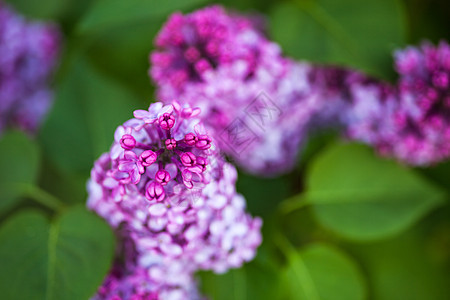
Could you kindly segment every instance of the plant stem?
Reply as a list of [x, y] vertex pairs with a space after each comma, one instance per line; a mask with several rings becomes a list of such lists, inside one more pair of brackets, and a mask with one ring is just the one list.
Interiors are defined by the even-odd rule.
[[65, 208], [65, 204], [60, 200], [39, 187], [31, 184], [19, 184], [19, 187], [22, 192], [24, 196], [26, 196], [30, 198], [36, 202], [52, 210], [56, 211], [60, 211]]
[[293, 245], [289, 241], [281, 232], [277, 232], [275, 239], [275, 243], [286, 258], [290, 266], [292, 271], [296, 278], [298, 283], [301, 287], [307, 300], [319, 300], [320, 298], [315, 284], [309, 270], [306, 265], [301, 255], [300, 251], [297, 251]]
[[283, 201], [279, 206], [278, 211], [279, 215], [285, 215], [302, 208], [307, 206], [311, 203], [303, 196], [305, 195], [300, 195], [299, 197], [298, 195]]

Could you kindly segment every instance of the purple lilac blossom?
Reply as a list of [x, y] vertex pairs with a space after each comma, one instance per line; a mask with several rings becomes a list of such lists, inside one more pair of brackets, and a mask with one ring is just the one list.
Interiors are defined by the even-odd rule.
[[400, 76], [398, 84], [399, 102], [399, 107], [392, 116], [393, 121], [396, 125], [396, 133], [386, 152], [412, 165], [426, 165], [439, 162], [450, 157], [450, 45], [442, 40], [437, 47], [425, 41], [420, 47], [408, 47], [403, 50], [396, 51], [394, 56], [396, 69]]
[[145, 270], [153, 287], [181, 287], [183, 291], [189, 289], [194, 272], [198, 270], [212, 270], [219, 273], [241, 266], [244, 262], [252, 259], [261, 241], [260, 229], [262, 221], [245, 213], [245, 199], [236, 192], [235, 185], [237, 174], [235, 168], [220, 157], [214, 142], [203, 127], [198, 118], [199, 109], [174, 102], [165, 106], [161, 103], [152, 104], [147, 111], [138, 110], [133, 113], [135, 117], [117, 128], [114, 142], [109, 152], [102, 155], [95, 163], [88, 186], [89, 196], [87, 206], [105, 219], [116, 230], [119, 237], [129, 237], [136, 251], [134, 255], [125, 255], [126, 261], [134, 260], [130, 264]]
[[385, 156], [393, 157], [407, 164], [415, 166], [423, 166], [439, 162], [448, 158], [450, 153], [450, 47], [446, 42], [442, 42], [436, 47], [424, 42], [420, 47], [410, 47], [395, 52], [395, 64], [399, 77], [397, 86], [392, 86], [384, 82], [372, 79], [361, 73], [347, 69], [326, 67], [315, 69], [313, 83], [322, 92], [324, 105], [330, 109], [316, 116], [322, 119], [317, 123], [324, 124], [328, 122], [338, 124], [345, 127], [346, 134], [350, 139], [363, 142], [375, 147], [379, 153]]
[[[188, 276], [188, 281], [186, 286], [165, 284], [163, 285], [159, 282], [152, 279], [147, 269], [138, 266], [134, 266], [128, 269], [123, 266], [116, 264], [110, 272], [97, 292], [97, 294], [90, 300], [187, 300], [197, 300], [202, 299], [198, 293], [196, 283], [191, 276]], [[183, 271], [170, 266], [165, 275], [175, 277], [186, 276]]]
[[52, 104], [53, 94], [48, 84], [55, 67], [59, 50], [60, 36], [59, 32], [54, 25], [37, 22], [31, 22], [26, 20], [4, 4], [0, 2], [0, 129], [0, 133], [9, 127], [15, 127], [29, 133], [35, 132]]
[[315, 66], [310, 74], [310, 80], [312, 84], [320, 94], [321, 101], [310, 125], [311, 130], [320, 130], [324, 127], [333, 128], [337, 128], [344, 131], [347, 137], [353, 140], [357, 140], [372, 145], [382, 145], [382, 137], [392, 133], [393, 124], [386, 116], [391, 114], [397, 105], [397, 94], [395, 88], [389, 84], [375, 79], [355, 70], [334, 66]]
[[272, 176], [289, 170], [294, 167], [297, 154], [305, 138], [306, 132], [305, 128], [319, 101], [308, 81], [309, 65], [292, 61], [283, 57], [278, 45], [268, 40], [260, 29], [251, 18], [228, 13], [220, 6], [213, 6], [185, 15], [178, 13], [172, 15], [155, 40], [157, 50], [150, 55], [151, 65], [150, 74], [157, 85], [159, 98], [166, 102], [173, 98], [185, 103], [200, 107], [203, 113], [205, 126], [216, 136], [219, 146], [237, 163], [248, 171], [264, 176]]

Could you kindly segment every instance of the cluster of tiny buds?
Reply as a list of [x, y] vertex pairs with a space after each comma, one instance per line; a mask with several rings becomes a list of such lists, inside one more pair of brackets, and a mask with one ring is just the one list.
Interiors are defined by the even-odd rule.
[[[188, 189], [192, 189], [196, 183], [201, 183], [205, 180], [202, 174], [207, 169], [209, 152], [207, 150], [211, 148], [212, 139], [206, 134], [198, 132], [188, 132], [183, 138], [176, 140], [182, 122], [200, 113], [187, 107], [183, 109], [175, 102], [170, 108], [164, 107], [163, 111], [152, 118], [142, 117], [142, 111], [135, 112], [135, 117], [144, 121], [143, 125], [138, 126], [133, 129], [128, 128], [118, 142], [123, 151], [117, 162], [117, 168], [111, 171], [112, 177], [124, 186], [131, 184], [135, 185], [139, 188], [143, 188], [142, 192], [149, 201], [161, 201], [165, 199], [167, 192], [167, 188], [172, 192], [177, 185], [181, 184]], [[144, 133], [149, 139], [137, 138], [131, 134], [133, 130]], [[140, 183], [145, 176], [145, 184]]]

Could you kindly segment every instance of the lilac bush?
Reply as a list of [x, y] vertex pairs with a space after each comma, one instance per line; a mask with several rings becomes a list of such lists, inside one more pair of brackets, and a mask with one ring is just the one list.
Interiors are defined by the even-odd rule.
[[8, 127], [15, 127], [30, 133], [36, 132], [40, 123], [51, 106], [53, 97], [49, 84], [50, 78], [57, 62], [60, 40], [60, 34], [55, 25], [29, 21], [4, 4], [0, 2], [0, 75], [2, 79], [0, 83], [0, 133]]
[[149, 290], [160, 294], [166, 287], [186, 292], [191, 290], [193, 273], [198, 270], [211, 270], [221, 273], [240, 266], [254, 257], [256, 249], [261, 242], [261, 220], [245, 213], [245, 200], [235, 189], [237, 174], [235, 168], [220, 156], [213, 140], [203, 127], [198, 117], [200, 109], [174, 102], [165, 106], [161, 103], [151, 104], [148, 110], [136, 110], [133, 117], [117, 128], [114, 142], [109, 152], [102, 155], [95, 163], [88, 186], [89, 194], [88, 207], [107, 220], [121, 239], [130, 239], [134, 253], [123, 256], [127, 263], [138, 270], [142, 269], [149, 280]]

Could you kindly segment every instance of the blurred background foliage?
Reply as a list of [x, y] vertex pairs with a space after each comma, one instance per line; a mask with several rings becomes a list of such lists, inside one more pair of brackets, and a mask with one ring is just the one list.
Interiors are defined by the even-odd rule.
[[[312, 62], [343, 65], [360, 69], [379, 78], [395, 80], [391, 52], [397, 48], [427, 40], [437, 42], [441, 39], [450, 40], [450, 2], [445, 0], [292, 0], [280, 1], [258, 0], [226, 0], [213, 2], [205, 0], [40, 0], [7, 0], [19, 11], [27, 16], [59, 23], [64, 33], [64, 48], [54, 85], [56, 96], [55, 104], [37, 138], [30, 139], [18, 132], [7, 133], [0, 139], [0, 260], [0, 290], [4, 299], [86, 299], [93, 294], [110, 266], [114, 245], [112, 232], [104, 222], [82, 208], [87, 196], [85, 186], [94, 160], [111, 146], [115, 127], [130, 117], [133, 109], [146, 107], [154, 98], [154, 88], [147, 75], [149, 54], [155, 35], [169, 14], [175, 11], [189, 11], [215, 2], [244, 13], [261, 13], [267, 16], [267, 32], [272, 39], [280, 44], [285, 54]], [[199, 275], [202, 291], [212, 299], [286, 299], [329, 300], [376, 299], [441, 300], [450, 299], [450, 167], [449, 162], [427, 169], [412, 169], [375, 156], [371, 149], [358, 145], [341, 144], [332, 133], [310, 139], [295, 170], [279, 178], [263, 179], [240, 172], [237, 189], [247, 197], [249, 211], [264, 218], [264, 241], [255, 260], [242, 268], [220, 275], [205, 272]], [[32, 237], [32, 245], [23, 245], [23, 236]], [[28, 281], [26, 289], [21, 284]]]

